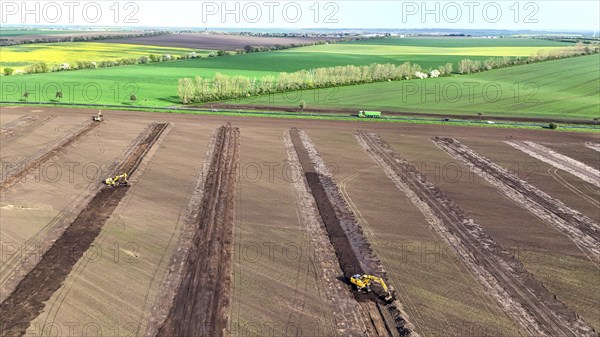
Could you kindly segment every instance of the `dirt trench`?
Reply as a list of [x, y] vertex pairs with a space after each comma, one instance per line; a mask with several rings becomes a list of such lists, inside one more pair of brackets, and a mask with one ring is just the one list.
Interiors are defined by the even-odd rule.
[[504, 141], [509, 145], [537, 159], [569, 173], [597, 187], [600, 187], [600, 171], [581, 162], [557, 152], [540, 144], [528, 141], [513, 141]]
[[293, 184], [294, 195], [301, 221], [307, 231], [311, 246], [314, 251], [318, 265], [321, 270], [323, 288], [332, 305], [336, 328], [338, 336], [363, 336], [366, 330], [364, 313], [357, 309], [358, 304], [347, 284], [339, 281], [340, 275], [344, 274], [340, 267], [336, 254], [318, 211], [318, 207], [307, 183], [297, 154], [289, 133], [285, 131], [283, 135], [284, 144], [286, 148], [288, 163], [294, 175]]
[[600, 262], [600, 226], [591, 219], [568, 206], [513, 174], [509, 173], [506, 169], [494, 163], [452, 138], [442, 138], [436, 137], [432, 139], [436, 145], [445, 152], [468, 167], [472, 168], [474, 172], [490, 184], [498, 189], [508, 197], [544, 222], [560, 231], [570, 238], [591, 261], [595, 263]]
[[431, 225], [447, 244], [454, 248], [461, 260], [488, 292], [521, 326], [527, 334], [539, 336], [596, 336], [592, 327], [579, 318], [576, 313], [554, 297], [511, 253], [502, 247], [478, 224], [467, 216], [465, 212], [432, 183], [427, 181], [414, 166], [402, 158], [382, 139], [378, 135], [359, 131], [356, 135], [360, 144], [384, 170], [400, 190], [405, 193], [426, 218]]
[[32, 169], [42, 164], [85, 135], [100, 124], [92, 121], [86, 121], [68, 131], [64, 136], [26, 158], [15, 164], [13, 168], [8, 168], [6, 172], [2, 171], [2, 176], [0, 180], [0, 191], [5, 191], [16, 183], [28, 173]]
[[186, 260], [182, 279], [169, 312], [157, 335], [166, 337], [177, 336], [229, 336], [230, 305], [232, 278], [233, 227], [235, 211], [236, 176], [239, 158], [239, 129], [228, 125], [219, 128], [213, 156], [206, 180], [200, 209], [195, 220], [196, 225], [194, 237]]
[[[127, 192], [129, 187], [114, 188], [103, 187], [79, 214], [62, 235], [43, 255], [39, 262], [20, 282], [15, 289], [0, 305], [0, 336], [23, 336], [33, 320], [43, 311], [45, 304], [62, 285], [75, 265], [84, 255], [101, 231], [104, 225]], [[147, 135], [141, 143], [134, 142], [134, 147], [116, 172], [127, 172], [130, 177], [135, 173], [144, 157], [169, 124], [156, 124], [145, 131]]]
[[[347, 281], [354, 274], [371, 274], [381, 277], [389, 284], [385, 271], [381, 263], [372, 250], [360, 226], [341, 195], [337, 186], [327, 171], [315, 148], [305, 134], [296, 129], [291, 129], [290, 135], [308, 185], [313, 196], [330, 241], [334, 249], [340, 267], [344, 275], [339, 275]], [[354, 296], [366, 317], [366, 336], [408, 336], [413, 333], [406, 321], [406, 314], [401, 315], [401, 309], [397, 300], [387, 303], [373, 292], [369, 293], [353, 291]]]

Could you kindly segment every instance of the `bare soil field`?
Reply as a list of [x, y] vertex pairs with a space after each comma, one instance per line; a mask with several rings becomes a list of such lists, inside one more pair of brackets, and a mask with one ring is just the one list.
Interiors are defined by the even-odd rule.
[[413, 202], [419, 208], [431, 225], [446, 242], [455, 249], [470, 270], [514, 319], [518, 321], [527, 333], [534, 335], [592, 335], [592, 329], [577, 317], [574, 312], [558, 301], [539, 281], [535, 279], [513, 255], [495, 242], [493, 238], [483, 230], [481, 226], [465, 215], [464, 211], [419, 172], [415, 166], [398, 156], [385, 141], [377, 135], [359, 131], [357, 138], [366, 151], [383, 167], [390, 178]]
[[591, 142], [586, 142], [585, 145], [586, 147], [598, 152], [600, 152], [600, 145], [599, 143]]
[[279, 45], [302, 44], [324, 40], [332, 40], [335, 38], [307, 37], [264, 37], [252, 36], [188, 33], [181, 33], [177, 34], [172, 34], [156, 36], [135, 38], [111, 39], [103, 42], [143, 45], [147, 45], [182, 48], [192, 48], [210, 50], [223, 50], [232, 51], [236, 49], [244, 49], [245, 46], [274, 46]]
[[56, 116], [49, 116], [38, 118], [31, 116], [23, 116], [3, 125], [3, 126], [0, 130], [0, 140], [4, 146], [28, 134], [34, 130], [38, 127], [44, 124]]
[[596, 262], [600, 261], [600, 227], [596, 222], [564, 204], [559, 200], [552, 197], [494, 163], [451, 138], [441, 138], [437, 137], [433, 140], [442, 150], [469, 167], [477, 174], [489, 183], [495, 186], [508, 197], [524, 207], [543, 221], [561, 231], [570, 238], [586, 255], [591, 260]]
[[[323, 223], [337, 257], [338, 262], [343, 273], [342, 277], [347, 279], [356, 274], [368, 274], [380, 277], [389, 283], [386, 273], [378, 258], [374, 253], [368, 240], [332, 179], [330, 174], [314, 146], [305, 133], [292, 128], [290, 135], [296, 151], [308, 185], [313, 195]], [[365, 319], [366, 330], [368, 335], [384, 336], [410, 336], [412, 324], [407, 322], [407, 315], [401, 312], [402, 308], [401, 304], [395, 300], [389, 303], [384, 301], [375, 293], [366, 293], [355, 291], [354, 296], [358, 302], [366, 302], [359, 305], [369, 314]]]
[[94, 129], [98, 124], [89, 120], [67, 131], [64, 137], [59, 138], [47, 146], [40, 149], [35, 153], [14, 164], [14, 167], [2, 171], [2, 177], [0, 180], [0, 192], [5, 190], [17, 182], [32, 169], [37, 166], [38, 167], [74, 142]]
[[[128, 186], [116, 188], [103, 187], [95, 196], [56, 242], [45, 252], [36, 266], [19, 283], [8, 298], [4, 299], [0, 307], [2, 314], [0, 321], [3, 336], [23, 336], [32, 321], [43, 311], [44, 304], [60, 287], [74, 266], [87, 250], [100, 232], [103, 226], [128, 190]], [[150, 128], [142, 140], [133, 144], [132, 149], [116, 172], [126, 172], [129, 176], [133, 175], [146, 154], [151, 147], [168, 125], [164, 124], [158, 124]]]
[[128, 35], [136, 33], [134, 32], [128, 32], [107, 31], [103, 32], [92, 32], [80, 33], [58, 34], [41, 34], [21, 35], [17, 36], [3, 37], [0, 44], [5, 45], [9, 45], [20, 42], [29, 40], [44, 39], [46, 42], [61, 41], [66, 38], [85, 37], [108, 36], [113, 36]]
[[567, 172], [597, 187], [600, 187], [600, 171], [572, 158], [564, 155], [542, 145], [533, 142], [525, 141], [507, 141], [506, 143], [528, 154], [537, 159], [547, 163], [557, 168]]
[[183, 278], [167, 318], [157, 335], [162, 336], [229, 336], [232, 253], [232, 244], [235, 197], [235, 182], [239, 156], [239, 130], [229, 125], [219, 129], [211, 165], [209, 169], [200, 210], [197, 220], [197, 228], [187, 260]]
[[[503, 166], [508, 160], [531, 162], [532, 158], [502, 142], [509, 136], [536, 142], [553, 149], [552, 144], [573, 146], [596, 140], [593, 134], [522, 130], [488, 129], [384, 123], [277, 119], [147, 113], [127, 111], [105, 111], [107, 120], [46, 162], [64, 165], [98, 158], [108, 169], [122, 157], [139, 133], [153, 120], [173, 124], [154, 146], [117, 205], [98, 206], [97, 213], [110, 212], [87, 249], [59, 269], [69, 266], [60, 283], [47, 286], [52, 289], [32, 319], [6, 319], [22, 333], [33, 336], [101, 333], [107, 335], [156, 336], [161, 321], [156, 314], [164, 309], [181, 310], [179, 306], [168, 307], [168, 293], [182, 285], [201, 287], [199, 283], [177, 281], [176, 270], [190, 270], [182, 258], [185, 250], [194, 251], [188, 221], [191, 211], [202, 212], [204, 200], [214, 191], [209, 182], [219, 176], [207, 173], [216, 152], [209, 152], [213, 131], [229, 122], [240, 131], [238, 180], [224, 185], [235, 186], [235, 200], [212, 209], [222, 209], [214, 215], [233, 218], [216, 232], [232, 230], [230, 243], [198, 244], [198, 253], [209, 247], [232, 247], [218, 252], [233, 259], [232, 271], [226, 264], [204, 294], [215, 295], [214, 289], [231, 287], [231, 296], [214, 296], [203, 312], [180, 311], [216, 319], [220, 334], [236, 336], [294, 335], [299, 336], [340, 336], [354, 318], [338, 323], [341, 305], [359, 304], [356, 320], [384, 313], [374, 301], [356, 302], [344, 277], [334, 278], [336, 249], [324, 247], [325, 224], [320, 224], [321, 207], [307, 183], [304, 192], [291, 171], [290, 146], [283, 135], [292, 128], [301, 126], [331, 174], [324, 185], [326, 198], [334, 208], [345, 203], [347, 210], [334, 212], [341, 224], [358, 223], [390, 284], [396, 289], [400, 305], [420, 336], [513, 336], [527, 333], [465, 266], [462, 258], [430, 225], [413, 202], [393, 185], [383, 169], [362, 149], [353, 134], [359, 128], [380, 134], [398, 154], [411, 162], [453, 202], [503, 249], [492, 254], [512, 254], [511, 267], [521, 265], [561, 302], [593, 327], [599, 327], [597, 268], [570, 239], [501, 194], [498, 188], [473, 175], [455, 179], [447, 175], [436, 182], [435, 162], [466, 171], [467, 167], [438, 149], [430, 137], [454, 137]], [[73, 205], [90, 205], [98, 182], [114, 172], [101, 172], [94, 181], [80, 178], [84, 167], [78, 167], [72, 183], [66, 173], [59, 182], [33, 180], [35, 169], [2, 194], [0, 218], [3, 252], [1, 268], [18, 279], [30, 273], [14, 273], [28, 265], [13, 249], [13, 241], [30, 250], [41, 241], [40, 251], [58, 243], [68, 232], [60, 226], [72, 223], [82, 211]], [[88, 118], [91, 110], [44, 108], [41, 114], [26, 106], [2, 110], [2, 120], [13, 121], [25, 116], [57, 116], [2, 149], [1, 161], [17, 161], [30, 156]], [[533, 185], [597, 222], [600, 216], [591, 214], [594, 206], [567, 189], [545, 189], [556, 181], [547, 172]], [[362, 335], [379, 335], [378, 331], [390, 331], [385, 320], [366, 324]], [[4, 287], [10, 280], [3, 281], [2, 318], [9, 299], [20, 293]], [[218, 267], [198, 257], [197, 276]], [[358, 265], [377, 275], [378, 269], [368, 270], [370, 261]], [[578, 177], [564, 176], [570, 184], [577, 184]], [[194, 301], [173, 301], [193, 307]], [[552, 329], [552, 323], [542, 323], [542, 329]], [[371, 253], [365, 248], [357, 256]]]

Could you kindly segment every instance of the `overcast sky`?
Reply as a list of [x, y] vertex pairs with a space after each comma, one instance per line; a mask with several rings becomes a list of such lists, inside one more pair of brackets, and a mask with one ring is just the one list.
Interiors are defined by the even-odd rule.
[[419, 28], [565, 30], [599, 31], [600, 1], [452, 1], [364, 1], [360, 0], [342, 1], [138, 1], [18, 1], [2, 0], [0, 4], [1, 24], [52, 25], [151, 26], [180, 27], [261, 28], [396, 28], [400, 29]]

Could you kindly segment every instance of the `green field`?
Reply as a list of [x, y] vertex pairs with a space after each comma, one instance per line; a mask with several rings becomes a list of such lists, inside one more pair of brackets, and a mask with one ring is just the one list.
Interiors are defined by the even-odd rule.
[[499, 69], [471, 75], [456, 75], [444, 78], [368, 84], [329, 89], [313, 90], [230, 101], [226, 103], [243, 104], [268, 105], [297, 108], [299, 102], [304, 100], [309, 108], [348, 108], [360, 110], [388, 110], [393, 111], [438, 113], [452, 115], [465, 115], [483, 113], [483, 119], [486, 115], [503, 116], [536, 117], [546, 117], [589, 120], [600, 115], [598, 108], [600, 104], [600, 83], [597, 78], [600, 71], [600, 55], [578, 57]]
[[[491, 54], [507, 54], [499, 46], [512, 42], [516, 47], [509, 47], [510, 54], [521, 55], [531, 52], [531, 48], [548, 48], [571, 45], [549, 41], [529, 39], [480, 39], [462, 38], [440, 39], [427, 38], [421, 39], [407, 38], [358, 41], [347, 44], [333, 44], [299, 48], [273, 52], [258, 53], [172, 62], [87, 70], [3, 77], [2, 101], [17, 101], [22, 99], [22, 93], [27, 90], [30, 94], [28, 101], [49, 101], [53, 99], [57, 90], [63, 92], [62, 102], [114, 104], [130, 104], [128, 100], [131, 93], [135, 92], [141, 104], [151, 106], [171, 106], [180, 104], [177, 94], [177, 82], [179, 78], [200, 76], [211, 77], [218, 72], [229, 75], [240, 75], [259, 78], [263, 76], [314, 68], [347, 65], [368, 65], [374, 63], [388, 63], [401, 64], [405, 62], [413, 62], [425, 67], [435, 67], [450, 62], [456, 63], [464, 58], [485, 59]], [[386, 49], [385, 55], [380, 55], [372, 50]], [[92, 43], [82, 43], [82, 48], [91, 48]], [[137, 46], [139, 52], [147, 51], [144, 46]]]
[[198, 50], [183, 48], [164, 47], [156, 46], [145, 46], [126, 44], [121, 44], [94, 42], [70, 42], [64, 43], [26, 44], [4, 47], [0, 47], [0, 71], [6, 67], [11, 67], [15, 69], [19, 69], [31, 64], [43, 62], [51, 66], [63, 63], [73, 64], [78, 61], [87, 62], [93, 62], [108, 61], [129, 58], [138, 58], [142, 56], [147, 56], [151, 54], [158, 55], [170, 54], [175, 55], [183, 55], [191, 53], [193, 51], [200, 55], [207, 56], [211, 51]]

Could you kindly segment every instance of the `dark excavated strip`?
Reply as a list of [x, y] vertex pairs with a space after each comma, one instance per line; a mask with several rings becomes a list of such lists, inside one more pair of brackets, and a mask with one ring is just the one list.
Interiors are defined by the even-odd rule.
[[[105, 187], [97, 193], [87, 206], [43, 256], [38, 264], [19, 284], [13, 292], [0, 306], [0, 336], [23, 336], [33, 320], [43, 311], [44, 305], [61, 286], [73, 268], [101, 232], [102, 228], [122, 199], [127, 193], [128, 187], [111, 188]], [[126, 172], [131, 176], [135, 171], [141, 160], [169, 124], [158, 124], [153, 127], [148, 135], [128, 157], [118, 172]]]
[[322, 184], [319, 176], [316, 172], [309, 156], [308, 152], [303, 145], [298, 130], [292, 129], [290, 132], [291, 138], [297, 153], [309, 186], [314, 197], [318, 208], [337, 256], [341, 268], [347, 278], [353, 275], [363, 273], [360, 263], [335, 213], [335, 209], [331, 203]]
[[157, 335], [166, 337], [177, 336], [223, 336], [228, 334], [231, 288], [233, 229], [235, 207], [236, 175], [239, 157], [239, 130], [228, 125], [221, 128], [218, 135], [212, 160], [208, 173], [201, 205], [201, 209], [198, 215], [196, 232], [192, 241], [192, 246], [189, 251], [183, 277], [168, 315]]
[[[298, 129], [291, 129], [290, 135], [308, 184], [315, 199], [320, 214], [337, 257], [340, 266], [346, 279], [355, 274], [361, 274], [365, 273], [361, 266], [360, 261], [336, 214], [335, 206], [329, 198], [323, 185], [323, 177], [316, 172], [314, 165], [311, 160], [308, 152], [303, 143]], [[378, 305], [384, 306], [389, 311], [383, 314], [380, 310], [376, 310], [375, 317], [372, 317], [374, 326], [385, 327], [385, 332], [380, 331], [379, 335], [386, 336], [397, 336], [395, 335], [407, 336], [411, 334], [411, 330], [406, 327], [406, 320], [400, 316], [400, 312], [394, 303], [387, 303], [374, 293], [367, 293], [355, 291], [353, 293], [356, 300], [360, 302], [371, 301]]]

